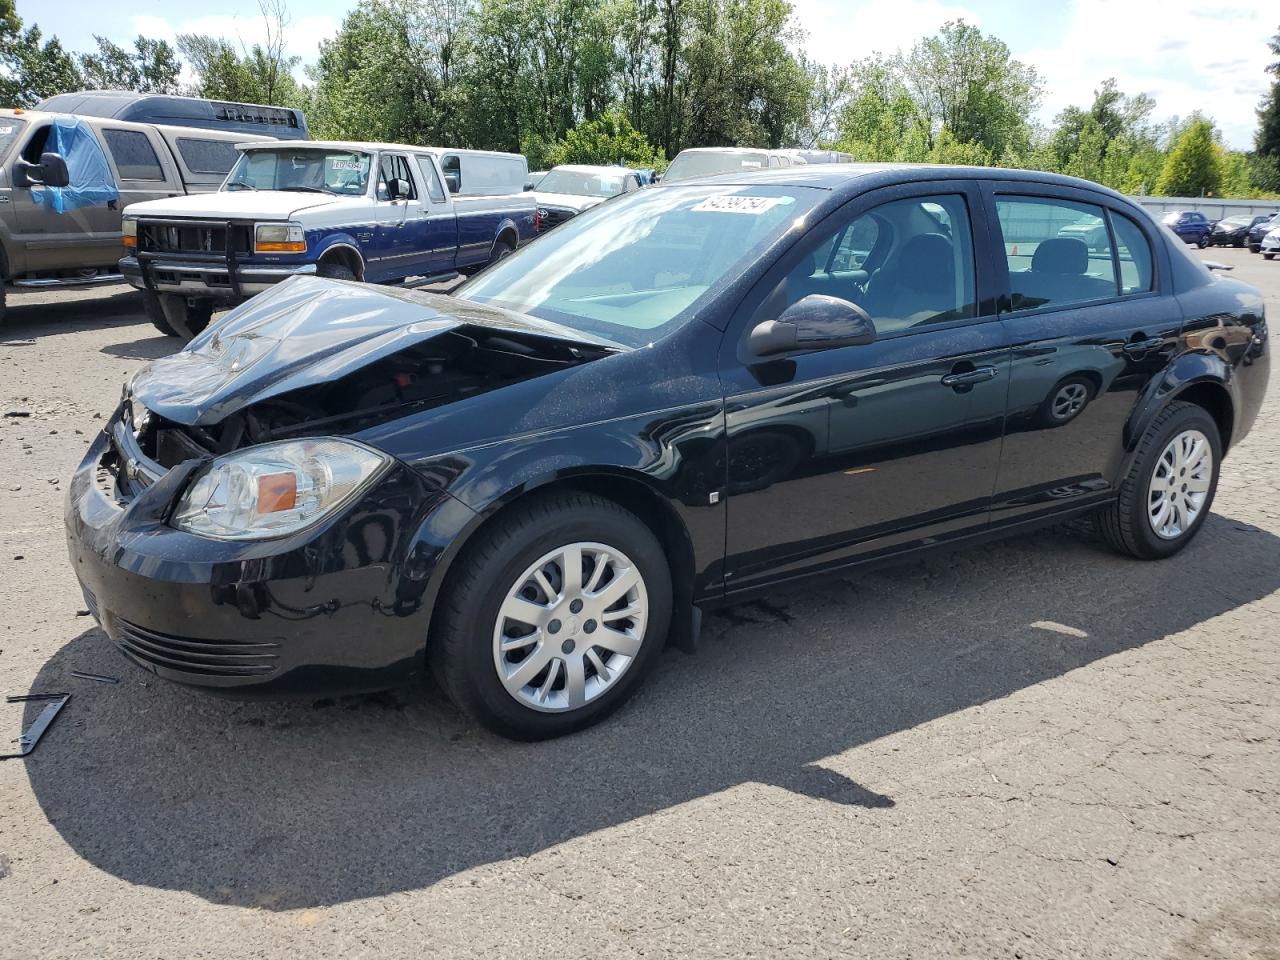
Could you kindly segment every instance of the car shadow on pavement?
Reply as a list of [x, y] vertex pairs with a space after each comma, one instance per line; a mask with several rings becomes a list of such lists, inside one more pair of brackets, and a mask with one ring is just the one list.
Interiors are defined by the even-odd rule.
[[[425, 887], [473, 867], [520, 857], [746, 783], [762, 783], [804, 794], [804, 802], [849, 804], [875, 818], [876, 808], [917, 802], [912, 795], [887, 796], [822, 767], [824, 758], [1046, 681], [1107, 657], [1186, 630], [1272, 593], [1280, 586], [1280, 539], [1246, 523], [1212, 515], [1192, 548], [1159, 564], [1124, 560], [1075, 532], [1053, 531], [873, 572], [843, 576], [708, 616], [697, 656], [668, 651], [634, 701], [601, 726], [557, 741], [524, 745], [500, 740], [471, 725], [431, 689], [308, 703], [256, 703], [220, 699], [161, 682], [120, 659], [97, 629], [72, 639], [43, 667], [33, 691], [73, 691], [73, 699], [25, 766], [45, 816], [71, 848], [93, 865], [131, 883], [191, 892], [210, 901], [278, 910], [327, 905]], [[118, 686], [73, 679], [71, 669], [119, 676]], [[857, 754], [839, 761], [857, 779]]]
[[154, 336], [145, 337], [130, 341], [103, 346], [99, 352], [124, 359], [152, 360], [178, 352], [184, 345], [178, 337], [161, 335], [157, 332]]
[[9, 291], [3, 325], [0, 338], [11, 339], [38, 336], [51, 333], [65, 333], [102, 326], [104, 322], [119, 321], [135, 323], [144, 318], [141, 294], [131, 287], [122, 284], [108, 288], [85, 288], [85, 295], [49, 300], [35, 293]]

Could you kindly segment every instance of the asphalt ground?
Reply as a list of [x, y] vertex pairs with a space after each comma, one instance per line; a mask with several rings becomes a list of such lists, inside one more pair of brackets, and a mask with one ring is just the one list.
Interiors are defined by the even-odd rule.
[[[13, 297], [0, 340], [0, 408], [32, 415], [0, 418], [0, 692], [70, 691], [74, 697], [30, 758], [0, 762], [0, 958], [778, 957], [1280, 958], [1280, 628], [1280, 389], [1274, 389], [1253, 432], [1226, 460], [1213, 512], [1193, 547], [1165, 563], [1126, 561], [1075, 529], [1053, 530], [776, 594], [708, 617], [697, 656], [668, 651], [639, 696], [604, 726], [558, 741], [528, 746], [502, 741], [469, 724], [430, 686], [359, 699], [282, 703], [229, 702], [158, 681], [126, 663], [92, 624], [65, 556], [61, 515], [66, 480], [132, 371], [179, 346], [146, 323], [138, 296], [124, 288]], [[1203, 252], [1267, 291], [1270, 314], [1280, 318], [1280, 265], [1235, 249]], [[6, 741], [35, 709], [0, 710]], [[115, 685], [73, 678], [72, 669], [121, 678]]]

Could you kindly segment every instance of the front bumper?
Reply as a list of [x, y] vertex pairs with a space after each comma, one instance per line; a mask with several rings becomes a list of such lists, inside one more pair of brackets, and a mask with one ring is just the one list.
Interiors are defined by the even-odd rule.
[[145, 255], [126, 257], [119, 261], [120, 272], [132, 286], [157, 292], [230, 300], [237, 300], [259, 293], [292, 276], [316, 274], [316, 264], [278, 266], [245, 264], [229, 266], [225, 259], [201, 260], [167, 258], [163, 255]]
[[64, 507], [69, 556], [91, 611], [118, 650], [137, 665], [167, 680], [234, 693], [271, 695], [384, 689], [412, 679], [422, 668], [437, 566], [444, 548], [422, 532], [461, 529], [475, 514], [403, 464], [396, 464], [356, 504], [318, 527], [276, 540], [234, 543], [194, 536], [166, 525], [167, 512], [202, 462], [193, 460], [167, 471], [145, 457], [134, 439], [122, 404], [93, 444], [72, 479]]

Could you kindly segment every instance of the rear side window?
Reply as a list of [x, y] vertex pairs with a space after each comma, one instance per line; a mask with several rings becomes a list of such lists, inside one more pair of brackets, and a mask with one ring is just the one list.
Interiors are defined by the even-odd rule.
[[997, 199], [997, 212], [1008, 266], [1011, 306], [1014, 311], [1073, 304], [1117, 297], [1117, 286], [1110, 240], [1103, 209], [1095, 205], [1055, 199], [1023, 197]]
[[127, 180], [161, 181], [165, 179], [159, 160], [146, 135], [138, 131], [109, 129], [103, 131], [103, 135], [121, 178]]
[[444, 191], [431, 158], [426, 156], [418, 156], [416, 159], [429, 195], [431, 200], [435, 202], [443, 202], [445, 198]]
[[1120, 272], [1120, 287], [1122, 296], [1153, 290], [1153, 257], [1150, 245], [1145, 235], [1135, 222], [1123, 214], [1111, 212], [1111, 220]]
[[184, 137], [176, 140], [179, 153], [185, 165], [194, 173], [224, 175], [234, 166], [239, 154], [232, 142]]
[[471, 155], [463, 158], [462, 162], [465, 172], [462, 185], [465, 192], [473, 195], [517, 193], [522, 191], [526, 174], [523, 163], [518, 158], [495, 157], [480, 155]]

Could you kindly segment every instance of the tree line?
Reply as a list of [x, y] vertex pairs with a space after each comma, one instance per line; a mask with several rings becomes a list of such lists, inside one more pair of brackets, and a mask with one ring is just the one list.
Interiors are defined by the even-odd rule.
[[[803, 54], [804, 35], [787, 0], [360, 0], [298, 82], [298, 59], [285, 54], [289, 14], [284, 0], [260, 0], [266, 42], [249, 45], [206, 36], [179, 36], [176, 46], [139, 36], [129, 49], [99, 37], [96, 51], [76, 54], [18, 20], [11, 0], [0, 0], [0, 100], [21, 106], [62, 90], [94, 87], [164, 92], [300, 107], [316, 137], [442, 144], [523, 152], [535, 169], [563, 162], [618, 162], [661, 167], [686, 146], [824, 147], [846, 151], [859, 160], [980, 164], [1039, 169], [1080, 176], [1131, 194], [1245, 196], [1280, 195], [1280, 61], [1270, 66], [1273, 86], [1261, 105], [1255, 151], [1229, 150], [1211, 118], [1199, 114], [1157, 122], [1151, 97], [1123, 92], [1111, 78], [1101, 81], [1090, 104], [1068, 107], [1047, 127], [1035, 122], [1045, 86], [1034, 66], [1014, 59], [1006, 44], [965, 21], [952, 21], [906, 50], [839, 65], [818, 64]], [[195, 81], [182, 88], [183, 63]], [[1280, 58], [1280, 33], [1268, 42]]]

